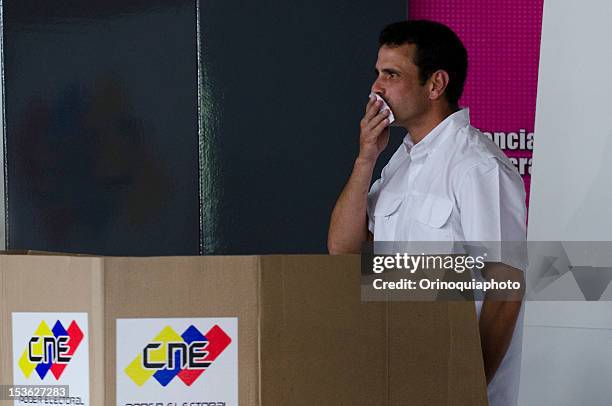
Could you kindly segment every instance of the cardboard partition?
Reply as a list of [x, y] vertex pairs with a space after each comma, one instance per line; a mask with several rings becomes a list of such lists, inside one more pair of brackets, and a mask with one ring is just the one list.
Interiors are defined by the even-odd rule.
[[486, 387], [474, 306], [465, 302], [373, 303], [360, 301], [359, 256], [260, 256], [127, 258], [30, 255], [0, 255], [0, 384], [70, 385], [68, 404], [103, 405], [207, 406], [214, 405], [273, 406], [280, 405], [486, 405]]

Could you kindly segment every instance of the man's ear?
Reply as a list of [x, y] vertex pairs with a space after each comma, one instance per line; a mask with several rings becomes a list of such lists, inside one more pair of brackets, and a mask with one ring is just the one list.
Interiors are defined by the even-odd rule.
[[449, 76], [447, 72], [443, 70], [437, 70], [430, 76], [429, 81], [429, 100], [437, 100], [443, 97], [443, 95], [448, 85], [449, 81]]

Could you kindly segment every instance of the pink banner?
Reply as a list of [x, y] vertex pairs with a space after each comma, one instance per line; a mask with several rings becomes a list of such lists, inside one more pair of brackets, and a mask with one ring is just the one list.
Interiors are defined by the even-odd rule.
[[460, 105], [470, 108], [472, 125], [482, 131], [500, 146], [515, 165], [523, 177], [529, 202], [530, 175], [533, 141], [543, 0], [500, 0], [496, 1], [476, 0], [409, 0], [407, 16], [411, 19], [426, 19], [438, 21], [451, 27], [459, 36], [468, 50], [468, 76]]

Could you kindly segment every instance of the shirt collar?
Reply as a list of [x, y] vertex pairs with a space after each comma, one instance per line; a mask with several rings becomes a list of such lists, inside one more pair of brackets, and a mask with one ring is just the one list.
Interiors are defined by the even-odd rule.
[[437, 146], [441, 144], [454, 129], [462, 128], [470, 123], [469, 116], [469, 108], [463, 108], [447, 117], [432, 130], [419, 142], [415, 145], [408, 132], [404, 139], [403, 143], [408, 154], [414, 158], [423, 155], [427, 155], [435, 150]]

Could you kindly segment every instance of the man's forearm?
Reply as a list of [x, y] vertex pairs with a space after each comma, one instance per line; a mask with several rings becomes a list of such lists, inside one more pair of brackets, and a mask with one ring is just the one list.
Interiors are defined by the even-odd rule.
[[522, 302], [520, 301], [509, 301], [489, 300], [485, 299], [481, 310], [479, 326], [485, 373], [488, 385], [491, 382], [505, 355], [510, 344]]
[[511, 341], [524, 296], [524, 276], [522, 271], [502, 263], [488, 263], [487, 267], [483, 270], [483, 274], [487, 280], [509, 280], [520, 283], [521, 288], [515, 291], [488, 291], [482, 306], [479, 323], [481, 343], [487, 384], [491, 381], [504, 358]]
[[361, 247], [361, 243], [366, 240], [368, 234], [367, 229], [367, 196], [375, 163], [378, 157], [388, 144], [390, 134], [388, 129], [389, 121], [388, 117], [390, 110], [381, 109], [383, 103], [371, 95], [364, 116], [360, 123], [360, 134], [359, 139], [360, 145], [359, 154], [356, 160], [350, 177], [339, 197], [332, 213], [328, 235], [328, 249], [331, 254], [358, 253]]
[[358, 158], [357, 157], [350, 177], [339, 197], [332, 213], [328, 235], [328, 249], [331, 254], [358, 253], [361, 248], [361, 243], [367, 239], [367, 196], [371, 180], [375, 162]]

